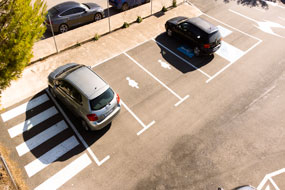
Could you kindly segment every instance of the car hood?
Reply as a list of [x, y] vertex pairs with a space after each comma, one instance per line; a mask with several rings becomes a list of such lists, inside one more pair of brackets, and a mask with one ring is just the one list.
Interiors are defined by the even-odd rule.
[[182, 21], [183, 20], [189, 19], [187, 17], [179, 16], [180, 17], [176, 17], [169, 20], [167, 22], [174, 24], [176, 24]]

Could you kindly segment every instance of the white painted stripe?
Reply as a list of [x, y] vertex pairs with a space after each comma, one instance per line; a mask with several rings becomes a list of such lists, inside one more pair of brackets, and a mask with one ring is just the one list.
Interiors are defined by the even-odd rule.
[[22, 134], [24, 132], [29, 130], [33, 127], [46, 120], [54, 115], [58, 113], [58, 112], [54, 106], [50, 108], [31, 118], [13, 127], [8, 130], [9, 133], [11, 138], [13, 138], [18, 135]]
[[139, 135], [155, 123], [155, 121], [153, 121], [149, 124], [146, 126], [134, 113], [122, 100], [121, 98], [121, 103], [127, 110], [138, 122], [143, 128], [142, 130], [137, 133], [137, 135]]
[[267, 175], [271, 176], [269, 177], [274, 177], [274, 176], [282, 174], [280, 173], [285, 173], [285, 168], [283, 168], [279, 170], [271, 173]]
[[92, 163], [91, 162], [91, 161], [87, 154], [86, 153], [84, 154], [72, 162], [64, 168], [51, 177], [47, 180], [34, 189], [37, 190], [52, 190], [57, 189], [60, 187], [69, 180], [76, 175], [85, 168]]
[[109, 159], [110, 159], [110, 157], [108, 154], [103, 160], [99, 161], [99, 160], [90, 148], [86, 142], [83, 138], [79, 133], [73, 124], [69, 119], [61, 107], [56, 101], [47, 89], [46, 90], [46, 91], [49, 95], [61, 113], [69, 125], [75, 133], [76, 135], [87, 150], [88, 152], [94, 160], [98, 166], [102, 165], [105, 162]]
[[19, 115], [24, 113], [29, 110], [49, 100], [48, 96], [45, 94], [42, 95], [25, 103], [2, 114], [1, 115], [3, 121], [5, 122]]
[[38, 134], [30, 139], [17, 146], [16, 149], [20, 157], [21, 156], [25, 154], [31, 150], [37, 147], [46, 141], [59, 133], [64, 130], [67, 129], [67, 125], [64, 120], [62, 120], [51, 127]]
[[221, 46], [215, 53], [222, 57], [230, 62], [234, 62], [244, 55], [244, 52], [241, 50], [235, 47], [224, 41], [222, 41], [221, 44]]
[[174, 55], [181, 60], [192, 67], [196, 70], [197, 70], [209, 78], [210, 78], [210, 75], [209, 75], [200, 69], [193, 65], [189, 62], [172, 51], [161, 43], [155, 40], [155, 39], [151, 39], [168, 51], [172, 54]]
[[141, 65], [133, 58], [126, 53], [123, 54], [125, 55], [137, 65], [148, 74], [159, 83], [169, 91], [180, 100], [183, 99], [171, 89], [156, 77], [150, 72]]
[[232, 32], [232, 31], [226, 28], [219, 25], [217, 26], [219, 30], [219, 31], [221, 34], [222, 38], [224, 38], [231, 34]]
[[25, 168], [26, 171], [28, 176], [30, 177], [34, 175], [46, 167], [50, 164], [55, 161], [66, 153], [78, 145], [79, 143], [75, 137], [73, 136], [66, 140], [50, 150], [41, 156], [37, 159], [26, 165]]
[[280, 190], [278, 186], [276, 184], [272, 178], [269, 178], [269, 180], [272, 184], [274, 186], [275, 190]]

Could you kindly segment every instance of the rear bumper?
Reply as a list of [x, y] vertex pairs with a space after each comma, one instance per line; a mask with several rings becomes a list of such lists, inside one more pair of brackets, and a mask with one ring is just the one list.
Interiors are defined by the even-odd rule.
[[88, 122], [90, 129], [93, 131], [99, 130], [105, 127], [110, 123], [111, 123], [114, 118], [118, 115], [121, 109], [121, 106], [118, 106], [113, 112], [102, 121], [100, 122]]
[[209, 49], [204, 48], [201, 48], [201, 53], [206, 55], [210, 55], [216, 52], [221, 46], [221, 44], [218, 45], [213, 48], [207, 48]]

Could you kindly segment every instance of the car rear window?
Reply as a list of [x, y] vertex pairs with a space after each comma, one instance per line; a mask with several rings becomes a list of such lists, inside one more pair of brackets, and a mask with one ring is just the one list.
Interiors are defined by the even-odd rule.
[[50, 8], [52, 9], [48, 10], [48, 15], [49, 13], [50, 17], [56, 16], [59, 12], [56, 8]]
[[114, 91], [113, 93], [112, 89], [108, 88], [107, 90], [100, 95], [94, 99], [90, 101], [91, 109], [94, 110], [99, 110], [101, 109], [111, 102], [111, 101], [114, 97]]
[[220, 40], [221, 38], [220, 32], [218, 31], [215, 32], [209, 35], [209, 43], [213, 43], [217, 41], [215, 40]]

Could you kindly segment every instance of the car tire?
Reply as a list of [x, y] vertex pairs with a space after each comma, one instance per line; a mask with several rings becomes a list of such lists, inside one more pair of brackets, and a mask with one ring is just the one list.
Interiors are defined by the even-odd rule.
[[103, 17], [104, 16], [100, 13], [96, 13], [94, 16], [94, 21], [97, 21], [102, 19]]
[[125, 2], [122, 6], [121, 10], [124, 11], [128, 10], [129, 8], [129, 7], [128, 3]]
[[195, 56], [199, 56], [200, 54], [200, 50], [197, 46], [196, 48], [195, 46], [194, 51]]
[[90, 127], [89, 127], [84, 119], [81, 119], [81, 122], [82, 126], [85, 130], [86, 131], [90, 131]]
[[167, 35], [170, 37], [174, 36], [173, 35], [173, 33], [171, 29], [169, 27], [167, 30]]
[[69, 28], [67, 24], [61, 24], [59, 27], [59, 32], [62, 33], [67, 32]]

